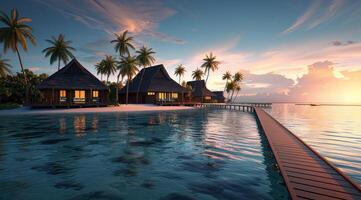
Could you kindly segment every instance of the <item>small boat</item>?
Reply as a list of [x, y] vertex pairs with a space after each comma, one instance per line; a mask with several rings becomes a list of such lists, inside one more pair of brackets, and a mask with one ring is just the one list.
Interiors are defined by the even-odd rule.
[[310, 104], [310, 106], [320, 106], [320, 104]]

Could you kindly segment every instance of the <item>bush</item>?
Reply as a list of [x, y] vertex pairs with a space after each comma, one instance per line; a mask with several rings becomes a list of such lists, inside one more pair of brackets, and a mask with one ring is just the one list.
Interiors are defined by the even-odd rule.
[[[23, 104], [25, 100], [25, 93], [26, 91], [24, 77], [22, 73], [17, 73], [14, 75], [9, 75], [4, 78], [0, 78], [0, 104], [3, 103], [12, 103]], [[38, 89], [35, 87], [48, 77], [48, 75], [43, 73], [39, 75], [35, 74], [31, 71], [27, 70], [24, 71], [27, 75], [28, 80], [29, 84], [29, 98], [32, 99], [36, 99], [40, 97], [40, 93]]]

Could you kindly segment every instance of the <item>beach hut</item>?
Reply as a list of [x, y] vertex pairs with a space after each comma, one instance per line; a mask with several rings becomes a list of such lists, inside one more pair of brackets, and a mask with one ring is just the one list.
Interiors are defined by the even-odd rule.
[[103, 106], [108, 105], [108, 94], [109, 92], [105, 84], [98, 79], [85, 68], [75, 59], [74, 59], [64, 67], [50, 76], [40, 84], [36, 87], [41, 91], [41, 98], [32, 103], [32, 107], [74, 107], [97, 106]]
[[[154, 104], [163, 103], [177, 104], [184, 100], [184, 96], [187, 92], [186, 89], [173, 80], [169, 75], [163, 65], [150, 66], [152, 67], [143, 68], [134, 78], [129, 84], [128, 95], [128, 103]], [[119, 98], [121, 103], [125, 103], [126, 99], [126, 94], [127, 84], [119, 92]], [[139, 87], [139, 91], [138, 100], [137, 102], [136, 96]], [[142, 82], [141, 80], [141, 76], [143, 76]]]
[[224, 103], [225, 101], [224, 92], [222, 91], [215, 91], [211, 92], [214, 94], [214, 100], [218, 103]]
[[[190, 81], [186, 83], [189, 85], [191, 85], [192, 89], [192, 100], [196, 102], [212, 102], [215, 100], [213, 99], [215, 95], [209, 90], [206, 87], [204, 80], [197, 80], [195, 81]], [[202, 98], [203, 96], [203, 100]]]

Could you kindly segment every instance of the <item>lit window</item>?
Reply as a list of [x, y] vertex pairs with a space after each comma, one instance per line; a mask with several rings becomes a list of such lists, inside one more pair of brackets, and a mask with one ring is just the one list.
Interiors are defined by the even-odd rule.
[[148, 92], [147, 95], [152, 96], [150, 95], [155, 95], [155, 92]]
[[210, 100], [212, 98], [209, 96], [205, 96], [206, 101], [207, 100]]
[[177, 99], [178, 97], [178, 93], [172, 93], [171, 95], [172, 99]]
[[66, 100], [66, 90], [61, 90], [59, 91], [60, 95], [59, 93], [60, 97], [60, 102], [65, 102]]
[[79, 102], [85, 102], [85, 90], [75, 90], [75, 92], [74, 101]]
[[66, 97], [66, 90], [60, 90], [60, 97]]
[[99, 91], [95, 90], [92, 92], [92, 97], [94, 98], [98, 98], [99, 96]]
[[166, 93], [158, 93], [158, 99], [161, 100], [165, 100], [166, 98]]

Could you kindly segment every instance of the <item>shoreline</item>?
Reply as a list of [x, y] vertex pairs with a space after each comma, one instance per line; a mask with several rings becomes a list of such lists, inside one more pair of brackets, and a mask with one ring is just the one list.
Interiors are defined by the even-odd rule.
[[131, 113], [140, 112], [163, 111], [167, 111], [188, 110], [192, 110], [196, 109], [195, 107], [183, 106], [159, 106], [151, 104], [130, 104], [126, 105], [115, 106], [101, 107], [79, 108], [50, 108], [42, 109], [36, 108], [22, 107], [14, 109], [0, 110], [0, 116], [17, 115], [43, 114], [75, 114], [80, 113], [78, 114], [91, 113]]

